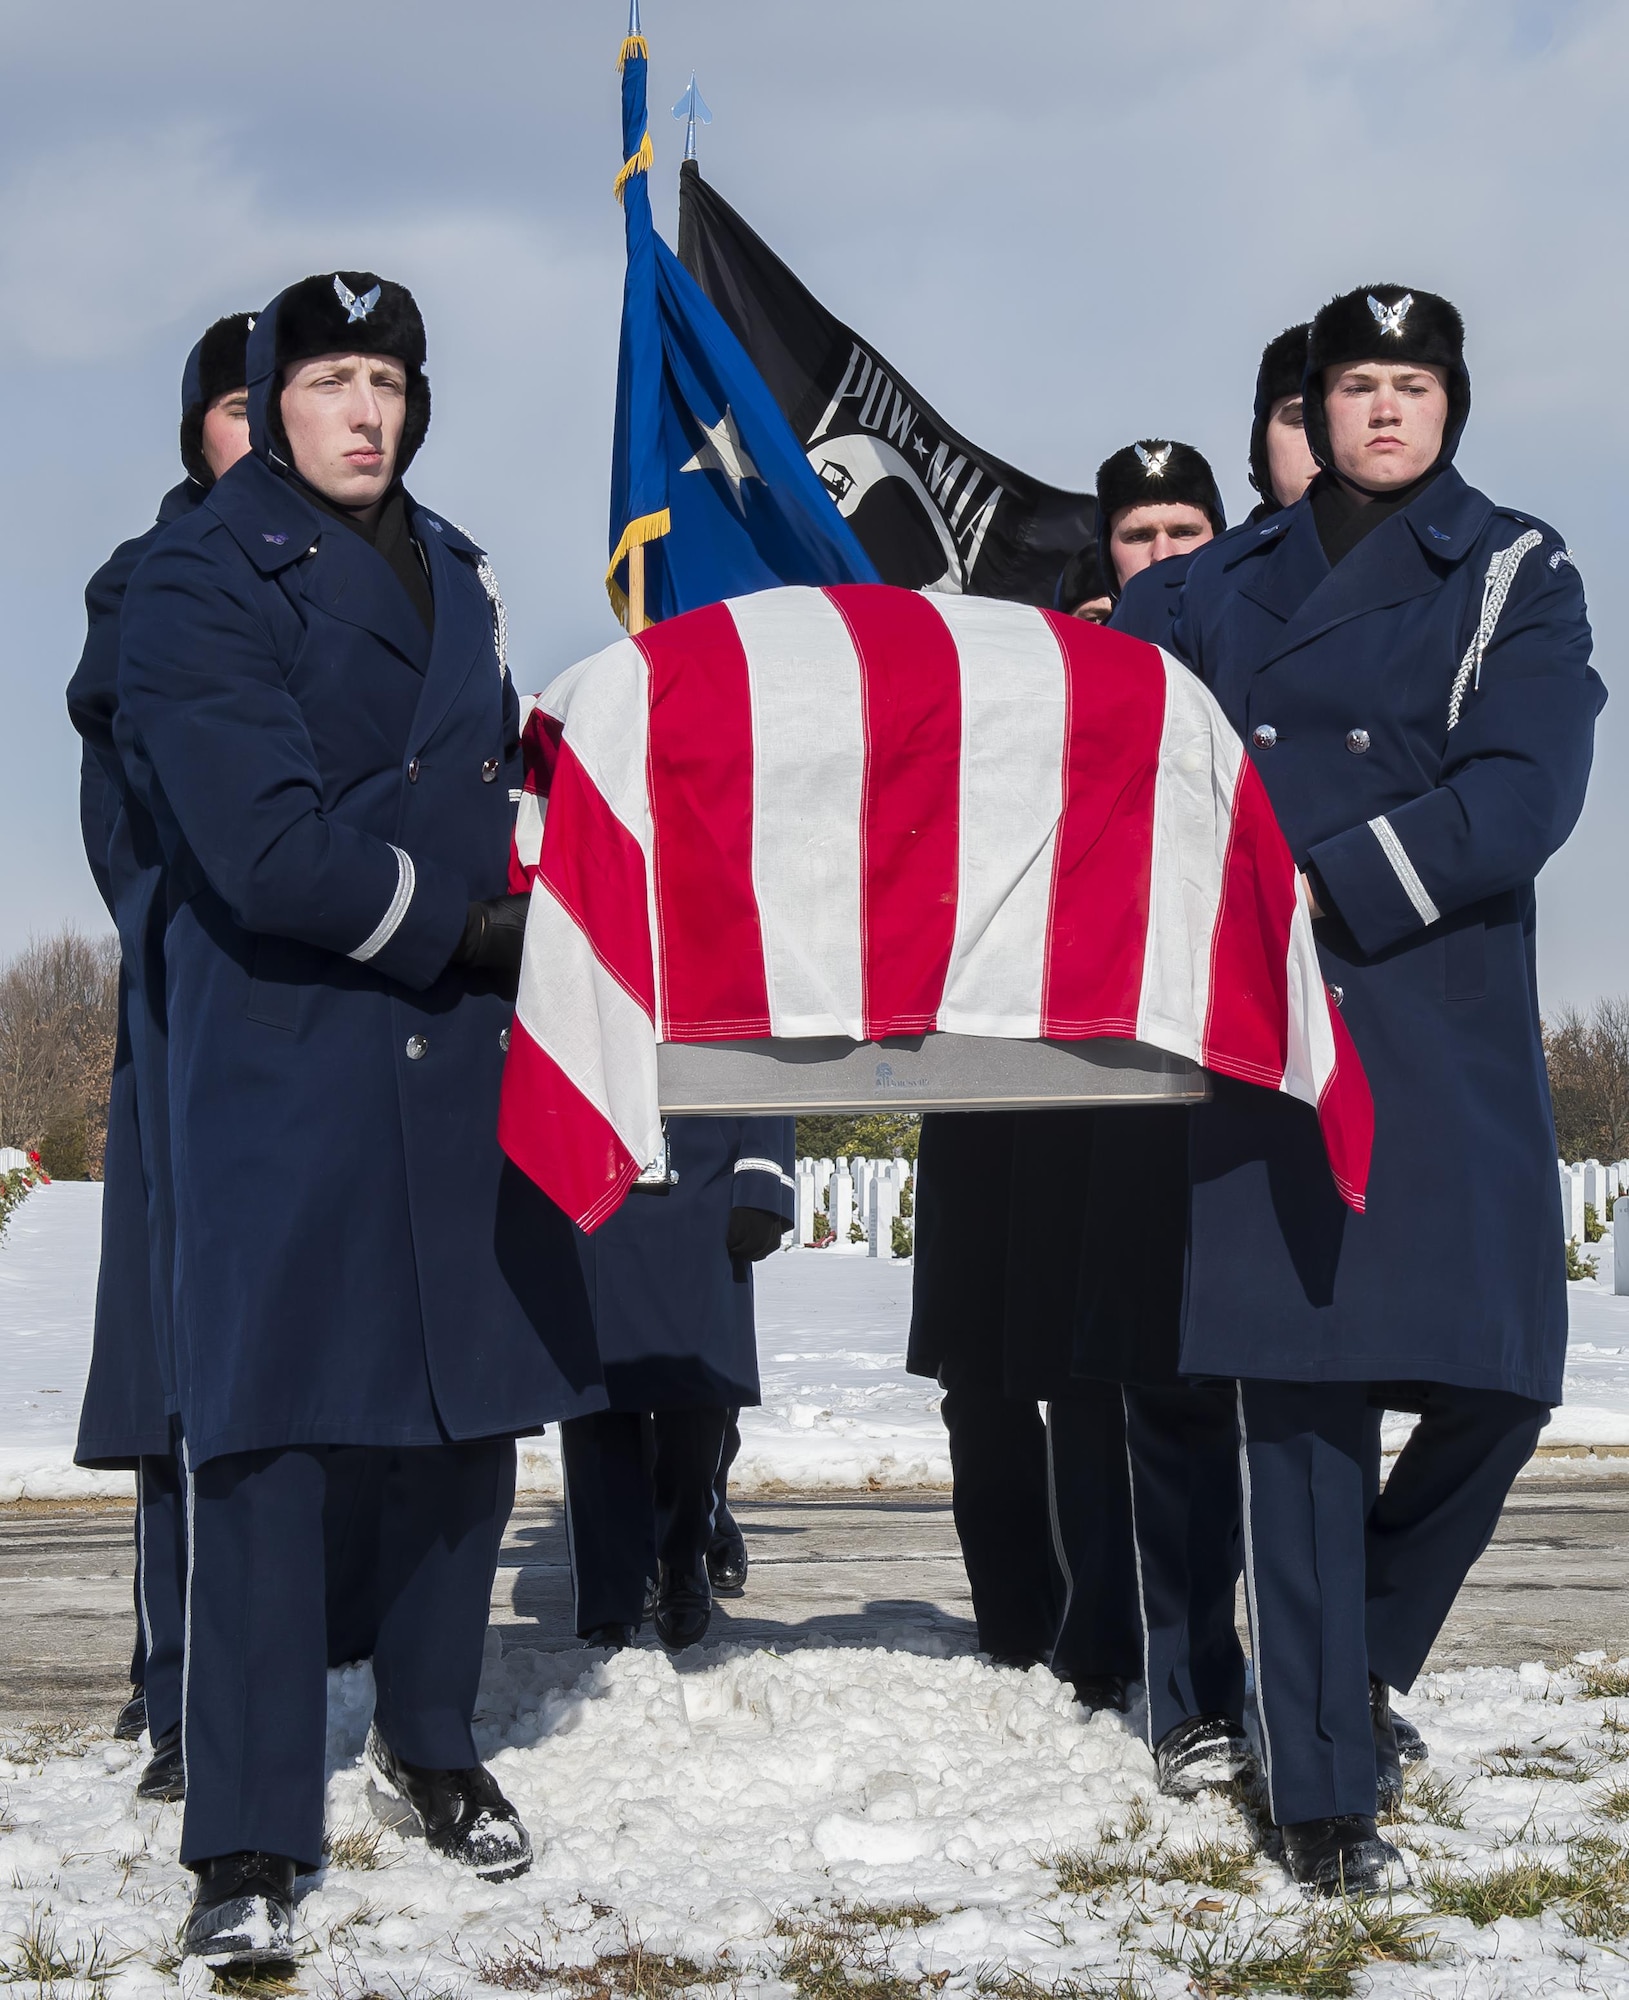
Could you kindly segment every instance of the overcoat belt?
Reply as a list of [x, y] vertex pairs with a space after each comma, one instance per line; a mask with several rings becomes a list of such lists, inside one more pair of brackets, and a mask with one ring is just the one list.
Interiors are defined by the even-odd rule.
[[470, 900], [503, 894], [520, 766], [517, 699], [498, 658], [479, 549], [449, 522], [410, 502], [435, 605], [433, 640], [383, 557], [250, 455], [156, 543], [132, 578], [123, 619], [116, 728], [124, 765], [159, 827], [172, 880], [166, 942], [171, 1140], [176, 1217], [174, 1340], [178, 1401], [192, 1459], [307, 1442], [407, 1446], [519, 1432], [606, 1405], [570, 1223], [501, 1156], [494, 1130], [511, 1006], [481, 978], [449, 965]]
[[1345, 1210], [1328, 1178], [1312, 1113], [1273, 1093], [1218, 1081], [1214, 1102], [1190, 1117], [1193, 1196], [1181, 1363], [1188, 1372], [1294, 1380], [1438, 1380], [1559, 1402], [1566, 1335], [1562, 1226], [1535, 970], [1535, 875], [1569, 835], [1583, 804], [1603, 686], [1590, 666], [1591, 638], [1580, 577], [1561, 537], [1544, 523], [1493, 503], [1448, 468], [1331, 569], [1308, 500], [1200, 551], [1189, 573], [1173, 639], [1243, 736], [1293, 851], [1328, 914], [1315, 925], [1324, 973], [1364, 1063], [1374, 1095], [1375, 1145], [1364, 1215]]

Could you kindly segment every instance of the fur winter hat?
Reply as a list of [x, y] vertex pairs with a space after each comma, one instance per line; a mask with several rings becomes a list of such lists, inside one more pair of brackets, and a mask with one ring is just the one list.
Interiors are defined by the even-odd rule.
[[285, 468], [291, 461], [279, 407], [284, 370], [325, 353], [357, 353], [385, 356], [401, 361], [407, 370], [406, 420], [395, 471], [401, 477], [427, 436], [431, 408], [429, 383], [425, 375], [426, 339], [424, 324], [413, 295], [403, 286], [361, 270], [315, 274], [286, 289], [261, 313], [249, 342], [250, 438], [254, 450]]
[[1285, 330], [1268, 343], [1262, 354], [1256, 381], [1250, 448], [1250, 482], [1261, 497], [1266, 512], [1279, 511], [1280, 505], [1272, 488], [1266, 443], [1268, 423], [1274, 405], [1284, 398], [1302, 393], [1310, 325], [1304, 322]]
[[1106, 590], [1117, 598], [1116, 570], [1108, 546], [1115, 514], [1129, 507], [1154, 504], [1190, 504], [1207, 514], [1217, 535], [1224, 531], [1226, 524], [1222, 499], [1209, 463], [1195, 447], [1177, 441], [1142, 439], [1111, 454], [1100, 466], [1097, 476], [1097, 549]]
[[1444, 370], [1449, 410], [1436, 467], [1450, 463], [1455, 453], [1470, 410], [1470, 379], [1464, 358], [1464, 324], [1456, 308], [1442, 296], [1392, 283], [1360, 287], [1325, 304], [1313, 321], [1308, 339], [1304, 385], [1304, 419], [1309, 447], [1320, 465], [1328, 467], [1331, 457], [1323, 388], [1323, 370], [1365, 361], [1432, 365]]
[[208, 488], [215, 480], [203, 452], [203, 419], [209, 407], [218, 398], [246, 387], [246, 350], [255, 315], [245, 312], [222, 317], [212, 324], [188, 354], [182, 377], [180, 433], [180, 453], [185, 470], [194, 481]]
[[1098, 546], [1095, 541], [1086, 544], [1073, 555], [1063, 569], [1054, 599], [1054, 607], [1070, 614], [1081, 604], [1112, 595], [1111, 587], [1105, 576]]

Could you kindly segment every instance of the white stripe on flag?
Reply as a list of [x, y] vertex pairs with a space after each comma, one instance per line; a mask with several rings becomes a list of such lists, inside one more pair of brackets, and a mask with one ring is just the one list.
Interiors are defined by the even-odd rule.
[[538, 699], [539, 707], [562, 722], [570, 711], [566, 741], [615, 817], [634, 834], [649, 856], [650, 826], [646, 778], [648, 731], [648, 669], [642, 652], [626, 638], [558, 676]]
[[547, 801], [541, 795], [528, 789], [523, 789], [517, 808], [514, 836], [516, 855], [521, 866], [529, 870], [536, 868], [540, 860]]
[[1060, 644], [1038, 612], [1015, 616], [1015, 606], [982, 598], [929, 597], [955, 639], [960, 663], [962, 724], [957, 918], [955, 936], [937, 1027], [952, 1032], [1027, 1037], [1039, 1035], [1055, 845], [1062, 806], [1066, 716], [1066, 676]]
[[1297, 883], [1287, 956], [1287, 997], [1288, 1029], [1285, 1073], [1281, 1088], [1285, 1093], [1316, 1107], [1336, 1066], [1336, 1051], [1328, 991], [1319, 959], [1312, 921]]
[[752, 869], [763, 940], [771, 1030], [779, 1036], [864, 1035], [860, 845], [865, 746], [859, 663], [845, 620], [821, 591], [813, 588], [783, 588], [727, 603], [746, 655], [751, 696], [754, 760]]
[[1140, 1040], [1195, 1060], [1200, 1056], [1209, 1003], [1212, 947], [1220, 909], [1234, 793], [1243, 750], [1214, 700], [1191, 672], [1162, 651], [1159, 656], [1166, 680], [1165, 710], [1156, 777], [1149, 916], [1137, 1033]]
[[515, 1018], [523, 1030], [556, 1064], [576, 1090], [601, 1113], [636, 1162], [653, 1159], [661, 1147], [655, 1031], [643, 1010], [601, 963], [581, 930], [541, 879], [533, 885]]

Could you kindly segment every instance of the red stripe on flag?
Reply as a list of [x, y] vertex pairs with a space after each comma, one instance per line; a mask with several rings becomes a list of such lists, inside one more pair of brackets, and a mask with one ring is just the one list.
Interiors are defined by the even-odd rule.
[[[523, 773], [522, 789], [525, 793], [545, 798], [549, 796], [553, 774], [563, 736], [563, 722], [540, 707], [530, 713], [521, 737]], [[508, 873], [509, 893], [528, 894], [536, 871], [522, 862], [512, 834]]]
[[846, 623], [859, 660], [866, 754], [861, 815], [861, 930], [866, 1034], [872, 1038], [926, 1032], [936, 1021], [954, 942], [957, 912], [960, 768], [962, 723], [959, 660], [953, 636], [933, 607], [917, 594], [852, 585], [825, 591]]
[[715, 604], [638, 635], [651, 674], [647, 761], [662, 973], [661, 1039], [679, 1041], [768, 1035], [770, 1022], [761, 928], [752, 876], [754, 807], [751, 693], [745, 652], [728, 609]]
[[556, 759], [538, 874], [575, 922], [604, 966], [653, 1020], [655, 1000], [644, 855], [637, 840], [614, 814], [567, 741], [561, 741]]
[[1331, 1006], [1330, 1016], [1335, 1042], [1335, 1067], [1322, 1092], [1317, 1112], [1335, 1183], [1344, 1201], [1359, 1214], [1364, 1212], [1374, 1136], [1374, 1109], [1371, 1089], [1352, 1038], [1340, 1013]]
[[1203, 1065], [1220, 1073], [1276, 1089], [1282, 1083], [1288, 1052], [1288, 951], [1298, 886], [1294, 864], [1255, 766], [1242, 757], [1232, 805], [1230, 832], [1212, 948], [1209, 995], [1201, 1056]]
[[514, 1024], [504, 1073], [498, 1119], [498, 1140], [505, 1154], [579, 1226], [590, 1233], [613, 1214], [641, 1169], [597, 1107], [581, 1094], [555, 1061], [534, 1041], [517, 1018]]
[[1165, 707], [1165, 675], [1158, 651], [1148, 644], [1059, 613], [1043, 612], [1063, 652], [1067, 697], [1062, 812], [1055, 847], [1040, 1032], [1047, 1037], [1135, 1036], [1138, 1018], [1148, 926], [1157, 774]]

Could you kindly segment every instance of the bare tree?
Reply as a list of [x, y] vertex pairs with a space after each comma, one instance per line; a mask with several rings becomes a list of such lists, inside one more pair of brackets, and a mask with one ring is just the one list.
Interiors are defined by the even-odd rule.
[[1559, 1152], [1568, 1159], [1595, 1158], [1607, 1161], [1629, 1157], [1629, 994], [1599, 998], [1587, 1015], [1576, 1008], [1567, 1008], [1545, 1027], [1545, 1045], [1556, 1121]]
[[50, 1172], [63, 1178], [100, 1178], [106, 1135], [109, 1093], [116, 1043], [119, 951], [115, 937], [90, 939], [71, 926], [47, 938], [35, 939], [0, 971], [0, 1143], [41, 1151]]

